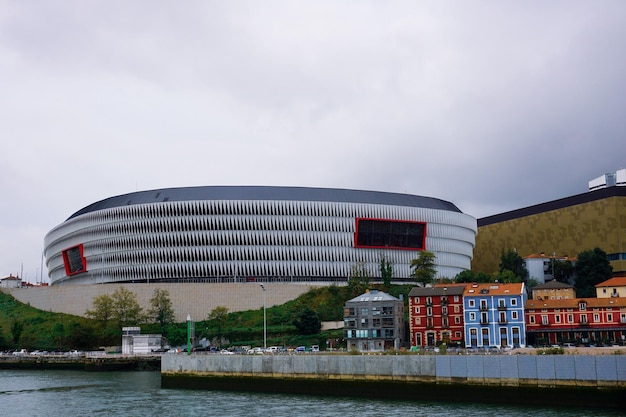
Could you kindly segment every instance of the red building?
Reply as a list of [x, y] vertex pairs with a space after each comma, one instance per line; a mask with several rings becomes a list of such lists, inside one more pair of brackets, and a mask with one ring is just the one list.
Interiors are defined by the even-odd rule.
[[409, 317], [410, 339], [411, 345], [420, 347], [440, 345], [443, 341], [448, 344], [462, 344], [464, 339], [463, 306], [463, 300], [464, 284], [438, 284], [433, 287], [414, 287], [409, 294]]
[[527, 342], [532, 345], [548, 345], [568, 343], [581, 344], [622, 344], [626, 338], [626, 298], [585, 298], [528, 300], [526, 304], [526, 320]]

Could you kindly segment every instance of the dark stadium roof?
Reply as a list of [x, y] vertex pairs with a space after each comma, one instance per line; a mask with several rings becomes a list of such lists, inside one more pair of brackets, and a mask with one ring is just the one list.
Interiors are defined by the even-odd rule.
[[556, 200], [535, 205], [482, 218], [477, 220], [477, 224], [479, 228], [484, 226], [517, 219], [528, 216], [573, 206], [612, 197], [622, 197], [626, 196], [626, 187], [622, 186], [612, 186]]
[[112, 197], [96, 202], [78, 211], [70, 216], [68, 220], [90, 212], [124, 206], [172, 201], [227, 200], [256, 200], [338, 202], [377, 204], [416, 207], [461, 212], [455, 205], [449, 202], [435, 198], [405, 194], [371, 191], [322, 188], [292, 187], [260, 186], [203, 186], [201, 187], [192, 187], [170, 188], [136, 192]]

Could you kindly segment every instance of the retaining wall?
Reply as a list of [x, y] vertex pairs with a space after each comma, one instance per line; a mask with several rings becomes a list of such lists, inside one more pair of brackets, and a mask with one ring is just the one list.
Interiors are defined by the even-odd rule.
[[626, 409], [626, 355], [585, 356], [569, 355], [340, 355], [312, 354], [290, 355], [214, 355], [163, 355], [161, 369], [163, 386], [211, 389], [226, 389], [316, 394], [356, 395], [366, 397], [386, 397], [390, 398], [503, 402], [530, 404], [551, 404], [619, 408]]
[[150, 298], [154, 295], [154, 288], [161, 288], [169, 292], [177, 322], [185, 322], [188, 313], [194, 321], [205, 320], [209, 312], [218, 306], [224, 306], [232, 312], [258, 309], [263, 307], [264, 295], [267, 307], [283, 304], [318, 286], [306, 284], [272, 283], [265, 283], [265, 295], [257, 282], [249, 283], [164, 283], [71, 285], [17, 288], [2, 288], [1, 291], [10, 294], [21, 302], [42, 310], [84, 316], [86, 311], [92, 308], [93, 298], [105, 294], [111, 294], [121, 286], [136, 294], [140, 306], [146, 311], [150, 308]]

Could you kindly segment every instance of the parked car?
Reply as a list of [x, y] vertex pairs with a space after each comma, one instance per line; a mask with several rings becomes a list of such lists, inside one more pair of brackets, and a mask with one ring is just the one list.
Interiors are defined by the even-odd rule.
[[311, 348], [311, 352], [319, 352], [319, 345], [312, 345]]
[[306, 352], [306, 347], [304, 346], [298, 346], [295, 350], [297, 353], [301, 353]]
[[279, 347], [277, 346], [270, 346], [265, 349], [265, 353], [269, 353], [274, 354], [279, 352]]

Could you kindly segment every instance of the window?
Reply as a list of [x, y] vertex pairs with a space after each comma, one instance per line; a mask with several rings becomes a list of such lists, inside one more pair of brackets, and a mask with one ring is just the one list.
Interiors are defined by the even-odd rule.
[[419, 317], [418, 316], [415, 320], [415, 324], [417, 325], [421, 325], [421, 318]]
[[459, 313], [460, 311], [460, 307], [459, 305], [455, 305], [454, 308], [454, 313]]
[[344, 311], [344, 315], [347, 316], [355, 316], [356, 312], [354, 307], [349, 307], [351, 308], [346, 308]]
[[470, 312], [469, 315], [469, 320], [471, 321], [475, 321], [476, 319], [476, 314], [474, 312]]
[[474, 306], [475, 308], [475, 300], [468, 300], [468, 306], [473, 308]]
[[511, 298], [510, 300], [511, 306], [517, 306], [517, 299], [515, 298]]
[[66, 273], [67, 276], [78, 274], [86, 271], [86, 260], [83, 254], [83, 244], [62, 251], [62, 256]]
[[529, 322], [532, 324], [536, 323], [535, 322], [535, 317], [534, 315], [530, 315], [529, 318]]
[[427, 297], [426, 300], [426, 304], [428, 305], [432, 305], [432, 297]]
[[368, 327], [368, 319], [366, 318], [362, 318], [361, 321], [361, 327], [363, 328]]
[[574, 322], [573, 315], [574, 314], [568, 314], [568, 323], [572, 323]]
[[381, 319], [379, 318], [373, 318], [372, 323], [372, 327], [380, 327], [381, 325]]
[[372, 310], [372, 315], [380, 315], [380, 312], [381, 314], [380, 308], [376, 307], [373, 307]]
[[542, 318], [542, 325], [547, 325], [549, 324], [548, 317], [547, 315], [543, 315], [541, 316]]
[[425, 248], [426, 223], [421, 222], [399, 221], [393, 220], [357, 218], [356, 222], [355, 247], [393, 248], [421, 250]]
[[502, 308], [506, 306], [506, 300], [502, 299], [498, 299], [498, 307]]
[[443, 315], [447, 315], [448, 313], [448, 308], [446, 307], [442, 307], [442, 313]]
[[363, 316], [367, 316], [369, 313], [369, 309], [366, 307], [362, 308], [361, 309], [361, 315]]
[[456, 316], [455, 319], [455, 324], [460, 324], [461, 322], [460, 317]]
[[432, 307], [427, 307], [427, 316], [431, 316], [433, 315], [432, 311]]
[[418, 314], [420, 313], [420, 307], [415, 307], [415, 313]]
[[585, 311], [586, 309], [586, 303], [582, 302], [580, 303], [579, 304], [579, 308], [581, 311]]
[[555, 323], [561, 323], [561, 319], [560, 315], [555, 315]]
[[392, 315], [393, 313], [393, 307], [391, 306], [384, 306], [383, 305], [382, 310], [383, 315]]
[[595, 315], [594, 313], [594, 322], [596, 323], [600, 322], [600, 315], [596, 313]]
[[585, 324], [588, 323], [587, 316], [588, 315], [584, 314], [580, 316], [580, 322], [581, 324]]
[[613, 321], [613, 317], [612, 313], [608, 313], [607, 316], [607, 320], [608, 322], [612, 322]]
[[518, 312], [516, 311], [512, 311], [511, 313], [511, 317], [513, 320], [517, 320], [518, 318]]
[[454, 302], [459, 302], [459, 296], [454, 296]]

